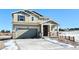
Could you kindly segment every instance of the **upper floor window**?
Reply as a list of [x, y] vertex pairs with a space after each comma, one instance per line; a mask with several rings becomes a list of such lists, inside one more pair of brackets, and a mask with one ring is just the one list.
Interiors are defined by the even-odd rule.
[[32, 17], [32, 21], [34, 21], [34, 17]]
[[25, 21], [25, 16], [19, 15], [18, 16], [18, 21]]

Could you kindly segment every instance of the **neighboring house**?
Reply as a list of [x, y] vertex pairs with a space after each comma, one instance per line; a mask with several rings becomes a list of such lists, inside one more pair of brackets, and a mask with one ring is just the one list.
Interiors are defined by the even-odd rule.
[[13, 34], [11, 33], [4, 33], [0, 32], [0, 36], [11, 36]]
[[13, 26], [13, 38], [20, 38], [18, 39], [27, 38], [35, 38], [47, 36], [52, 37], [57, 37], [58, 35], [58, 23], [57, 23], [51, 19], [44, 16], [34, 11], [30, 10], [23, 10], [19, 11], [12, 13], [12, 17], [13, 21], [12, 20]]

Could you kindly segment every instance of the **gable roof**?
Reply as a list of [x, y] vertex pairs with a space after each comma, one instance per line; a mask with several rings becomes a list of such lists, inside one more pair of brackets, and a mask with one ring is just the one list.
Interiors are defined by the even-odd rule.
[[60, 25], [58, 23], [52, 20], [48, 20], [43, 22], [44, 23], [50, 23]]
[[11, 14], [13, 15], [14, 14], [18, 14], [16, 13], [20, 14], [18, 13], [24, 14], [30, 16], [29, 14], [25, 12], [20, 10], [21, 11], [17, 11]]
[[26, 14], [26, 15], [30, 16], [30, 14], [33, 14], [38, 17], [42, 17], [44, 16], [34, 11], [28, 10], [22, 10], [12, 13], [12, 15], [18, 13]]

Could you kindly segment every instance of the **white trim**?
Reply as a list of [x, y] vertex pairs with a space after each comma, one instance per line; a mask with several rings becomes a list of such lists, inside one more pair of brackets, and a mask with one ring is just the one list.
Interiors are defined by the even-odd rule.
[[43, 38], [43, 24], [41, 24], [41, 35]]

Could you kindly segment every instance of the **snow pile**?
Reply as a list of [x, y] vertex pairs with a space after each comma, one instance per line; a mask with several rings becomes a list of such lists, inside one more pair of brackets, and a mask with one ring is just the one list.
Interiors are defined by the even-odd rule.
[[9, 41], [4, 42], [5, 48], [2, 50], [17, 50], [18, 48], [14, 40], [7, 40]]
[[50, 38], [46, 38], [44, 39], [50, 42], [61, 46], [65, 48], [73, 48], [75, 47], [69, 44], [62, 43], [56, 40], [54, 40]]

